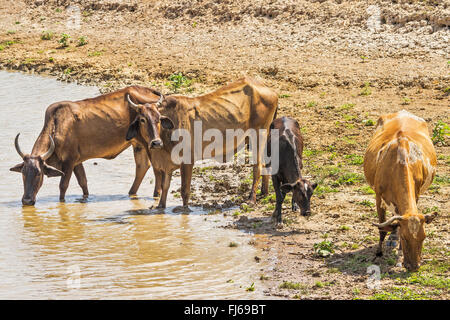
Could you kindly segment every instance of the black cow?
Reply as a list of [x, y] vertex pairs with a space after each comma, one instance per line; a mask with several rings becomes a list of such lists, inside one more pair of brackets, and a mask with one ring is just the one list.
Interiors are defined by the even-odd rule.
[[[300, 131], [300, 127], [297, 121], [289, 117], [283, 117], [274, 120], [269, 129], [279, 129], [279, 134], [278, 141], [273, 141], [273, 143], [278, 143], [279, 149], [279, 168], [277, 173], [272, 175], [272, 180], [276, 195], [276, 208], [272, 217], [276, 223], [282, 223], [281, 214], [282, 204], [288, 192], [293, 192], [292, 203], [292, 208], [294, 212], [299, 205], [302, 216], [310, 216], [310, 199], [313, 193], [313, 190], [317, 187], [317, 183], [312, 183], [301, 177], [302, 162], [303, 140]], [[271, 153], [270, 148], [272, 141], [276, 137], [269, 136], [267, 144], [267, 152], [270, 157]], [[267, 193], [267, 185], [268, 179], [263, 185], [262, 194]]]

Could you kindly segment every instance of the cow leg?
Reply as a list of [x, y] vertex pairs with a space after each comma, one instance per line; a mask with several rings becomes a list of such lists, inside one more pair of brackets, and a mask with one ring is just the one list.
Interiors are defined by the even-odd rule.
[[277, 176], [272, 176], [273, 185], [275, 190], [276, 196], [276, 207], [274, 213], [273, 211], [272, 220], [276, 223], [281, 223], [282, 221], [282, 205], [286, 194], [280, 189], [281, 183]]
[[292, 199], [292, 205], [291, 203], [292, 207], [292, 211], [297, 211], [299, 208], [297, 204], [295, 202], [293, 198]]
[[162, 184], [163, 174], [164, 174], [162, 170], [158, 170], [154, 167], [155, 185], [154, 190], [153, 197], [156, 198], [160, 196], [162, 191]]
[[147, 154], [143, 147], [139, 145], [133, 145], [133, 148], [135, 163], [136, 164], [135, 179], [129, 191], [129, 196], [136, 195], [136, 194], [144, 177], [146, 173], [150, 167], [150, 162]]
[[69, 185], [70, 179], [74, 168], [73, 163], [66, 163], [68, 162], [62, 164], [62, 170], [64, 174], [61, 178], [59, 186], [60, 192], [60, 201], [63, 202], [65, 201], [65, 194]]
[[[381, 196], [376, 195], [376, 203], [379, 222], [380, 223], [382, 223], [386, 221], [385, 214], [386, 216], [386, 210], [387, 209], [382, 206], [382, 201]], [[381, 256], [383, 255], [382, 248], [383, 242], [387, 234], [387, 232], [382, 230], [379, 230], [379, 237], [380, 235], [378, 250], [377, 248], [376, 256]]]
[[268, 195], [269, 191], [269, 180], [270, 176], [268, 175], [263, 175], [262, 178], [261, 195], [264, 196]]
[[[393, 249], [395, 249], [397, 247], [399, 238], [399, 234], [398, 232], [399, 228], [397, 227], [396, 229], [391, 232], [386, 243], [386, 246], [390, 247]], [[399, 214], [399, 212], [397, 207], [395, 207], [395, 211], [398, 216]]]
[[162, 191], [159, 203], [157, 207], [158, 208], [166, 208], [166, 202], [169, 189], [172, 175], [172, 171], [168, 172], [163, 172], [162, 179]]
[[253, 182], [251, 192], [249, 197], [249, 201], [254, 204], [256, 203], [256, 190], [258, 186], [261, 175], [262, 167], [262, 161], [264, 149], [264, 147], [266, 144], [267, 139], [267, 135], [262, 137], [259, 133], [258, 135], [257, 142], [257, 146], [252, 146], [252, 153], [255, 152], [257, 153], [257, 162], [253, 167]]
[[87, 198], [89, 195], [86, 175], [84, 167], [82, 163], [81, 163], [74, 167], [74, 173], [77, 179], [78, 183], [81, 188], [83, 192], [83, 198]]
[[257, 189], [261, 174], [261, 165], [258, 163], [253, 166], [253, 182], [250, 194], [248, 199], [250, 203], [255, 204], [256, 202], [256, 189]]
[[191, 183], [193, 167], [193, 164], [182, 164], [180, 168], [181, 180], [181, 194], [183, 202], [183, 207], [188, 207], [188, 205], [190, 194]]

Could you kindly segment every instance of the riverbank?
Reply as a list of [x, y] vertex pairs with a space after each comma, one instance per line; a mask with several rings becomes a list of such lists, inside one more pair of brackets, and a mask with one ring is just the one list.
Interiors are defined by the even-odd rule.
[[[61, 80], [96, 85], [104, 92], [134, 84], [156, 87], [166, 93], [177, 91], [189, 95], [204, 94], [246, 74], [262, 78], [280, 94], [278, 115], [292, 116], [299, 121], [305, 139], [304, 174], [310, 175], [320, 184], [312, 200], [313, 215], [307, 219], [290, 211], [287, 198], [284, 210], [284, 227], [275, 230], [269, 222], [274, 206], [274, 195], [261, 199], [256, 207], [248, 207], [241, 195], [247, 195], [251, 168], [196, 169], [193, 203], [202, 205], [217, 202], [214, 206], [237, 204], [242, 208], [230, 217], [230, 227], [256, 233], [254, 246], [277, 256], [276, 268], [260, 271], [265, 293], [270, 296], [307, 299], [402, 298], [448, 299], [449, 279], [448, 260], [448, 209], [450, 165], [448, 137], [435, 146], [438, 156], [438, 171], [433, 186], [420, 198], [419, 207], [422, 212], [438, 211], [440, 215], [436, 222], [428, 226], [424, 252], [424, 265], [419, 273], [410, 274], [395, 265], [395, 254], [373, 260], [379, 232], [370, 224], [376, 220], [374, 196], [365, 182], [362, 170], [362, 157], [379, 114], [405, 109], [425, 119], [431, 132], [440, 121], [449, 123], [449, 53], [448, 4], [444, 1], [417, 3], [409, 0], [396, 5], [391, 1], [372, 1], [371, 12], [364, 1], [300, 1], [294, 6], [279, 1], [251, 3], [246, 1], [173, 3], [169, 1], [79, 1], [70, 7], [63, 2], [18, 1], [12, 9], [9, 2], [0, 0], [0, 65], [2, 69], [47, 75]], [[378, 290], [367, 287], [369, 265], [379, 265], [382, 279]], [[326, 249], [321, 257], [315, 252], [314, 245], [319, 243]], [[180, 72], [186, 77], [172, 77]]]

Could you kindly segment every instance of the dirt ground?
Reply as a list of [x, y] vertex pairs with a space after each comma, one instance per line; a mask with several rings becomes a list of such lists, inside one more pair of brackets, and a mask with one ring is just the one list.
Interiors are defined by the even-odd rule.
[[[99, 86], [104, 93], [133, 83], [156, 87], [166, 93], [177, 91], [187, 95], [198, 95], [217, 88], [245, 74], [259, 78], [279, 93], [278, 116], [292, 116], [300, 122], [305, 142], [303, 174], [320, 184], [311, 200], [312, 217], [306, 218], [290, 210], [289, 196], [284, 203], [282, 228], [274, 228], [270, 221], [275, 199], [273, 192], [253, 207], [244, 203], [251, 181], [250, 167], [230, 165], [196, 168], [192, 203], [211, 207], [211, 214], [221, 214], [220, 207], [239, 205], [241, 209], [230, 216], [230, 227], [256, 234], [254, 245], [276, 259], [275, 267], [261, 270], [265, 295], [291, 299], [449, 299], [449, 249], [448, 224], [450, 180], [450, 151], [448, 135], [435, 145], [438, 156], [437, 175], [430, 189], [420, 198], [419, 209], [423, 212], [439, 212], [439, 218], [426, 227], [427, 237], [424, 244], [423, 265], [418, 273], [410, 273], [398, 266], [395, 250], [375, 260], [378, 231], [370, 224], [377, 221], [374, 194], [365, 181], [362, 168], [362, 158], [379, 115], [405, 109], [427, 120], [431, 136], [441, 137], [434, 130], [439, 121], [449, 124], [450, 64], [450, 0], [407, 1], [281, 0], [111, 1], [41, 1], [19, 0], [15, 2], [0, 0], [0, 65], [2, 69], [47, 75], [63, 80]], [[380, 286], [373, 289], [369, 267], [373, 265], [380, 267]], [[177, 85], [171, 76], [179, 71], [186, 77]], [[319, 253], [315, 250], [320, 244], [323, 250]]]

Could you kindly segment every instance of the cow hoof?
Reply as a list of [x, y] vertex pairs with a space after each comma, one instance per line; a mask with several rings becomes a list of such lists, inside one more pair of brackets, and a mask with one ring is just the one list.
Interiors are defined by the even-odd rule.
[[386, 241], [386, 247], [395, 248], [397, 247], [398, 243], [398, 241], [394, 240], [390, 240]]
[[376, 257], [382, 257], [383, 255], [382, 251], [378, 251], [377, 253], [376, 251]]
[[187, 206], [178, 206], [173, 209], [174, 214], [175, 213], [188, 213], [193, 211]]
[[297, 211], [299, 209], [297, 204], [294, 203], [292, 206], [292, 211]]
[[282, 222], [276, 222], [274, 226], [276, 230], [277, 229], [283, 229], [284, 225]]

